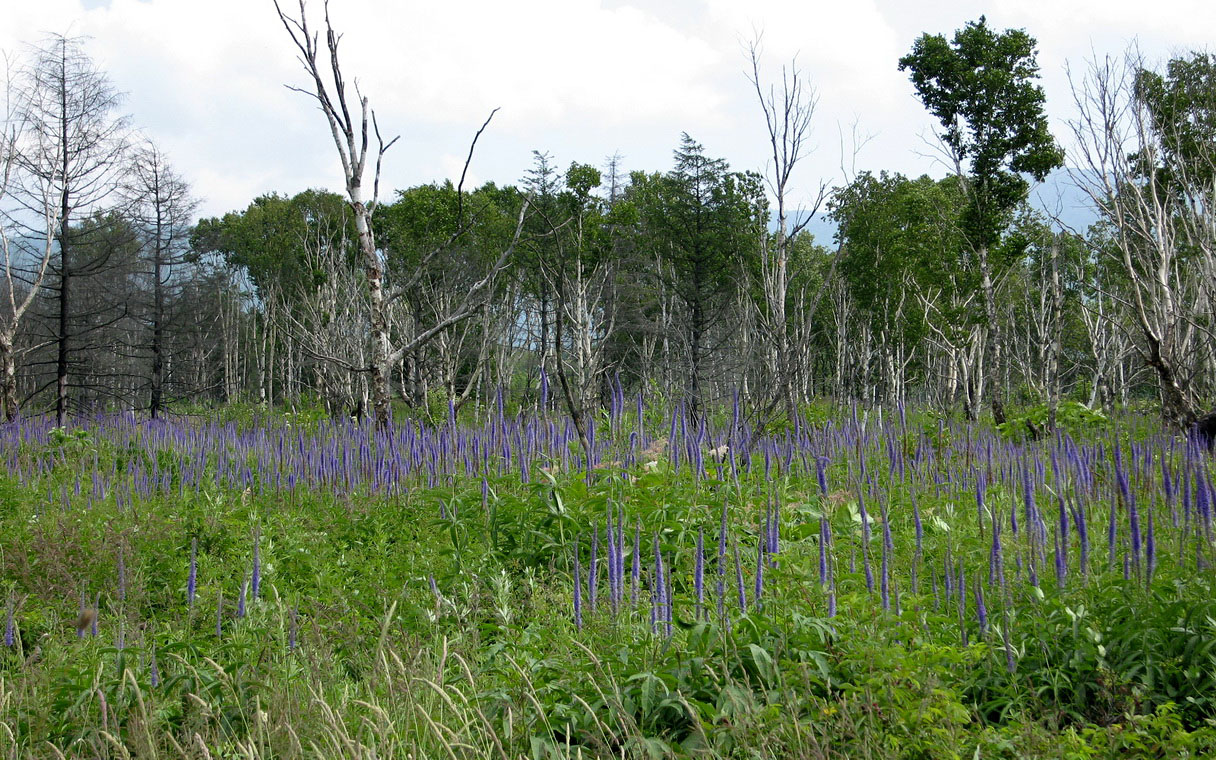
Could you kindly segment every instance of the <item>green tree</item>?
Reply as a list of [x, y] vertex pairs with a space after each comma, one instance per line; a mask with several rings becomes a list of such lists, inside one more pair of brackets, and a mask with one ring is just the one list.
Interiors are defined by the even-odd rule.
[[659, 272], [660, 281], [673, 291], [686, 309], [683, 330], [687, 359], [687, 396], [692, 413], [698, 413], [702, 403], [702, 379], [708, 348], [706, 341], [711, 328], [724, 316], [730, 296], [739, 288], [745, 272], [754, 265], [765, 230], [766, 206], [761, 179], [754, 173], [730, 172], [726, 160], [707, 156], [702, 146], [685, 133], [675, 154], [675, 168], [663, 175], [635, 175], [645, 233], [665, 268]]
[[[395, 341], [408, 341], [443, 320], [463, 294], [468, 293], [512, 241], [518, 212], [525, 200], [516, 188], [489, 183], [471, 192], [461, 191], [449, 181], [418, 186], [397, 192], [394, 202], [379, 205], [373, 218], [376, 239], [383, 250], [394, 315]], [[437, 377], [446, 394], [458, 404], [470, 396], [490, 340], [461, 340], [460, 336], [484, 337], [484, 320], [471, 320], [455, 330], [454, 337], [437, 336], [433, 343], [418, 342], [402, 353], [403, 398], [416, 407], [425, 403], [431, 377]], [[499, 282], [495, 292], [502, 296], [504, 282]]]
[[305, 297], [324, 280], [326, 273], [311, 267], [306, 247], [310, 241], [319, 240], [327, 247], [345, 252], [343, 259], [357, 260], [355, 225], [346, 200], [338, 194], [323, 190], [308, 189], [290, 197], [275, 193], [259, 196], [243, 211], [230, 212], [219, 218], [200, 219], [191, 234], [191, 246], [196, 255], [219, 255], [228, 265], [245, 270], [260, 296], [267, 297], [271, 290], [277, 290], [288, 304]]
[[967, 294], [979, 286], [979, 276], [960, 255], [966, 248], [960, 231], [960, 218], [966, 202], [956, 177], [934, 180], [925, 175], [912, 181], [900, 174], [862, 172], [852, 183], [835, 191], [829, 203], [829, 214], [836, 223], [843, 250], [836, 268], [851, 298], [877, 340], [883, 374], [866, 382], [877, 382], [891, 401], [902, 396], [903, 375], [896, 368], [906, 363], [896, 356], [910, 357], [913, 348], [926, 338], [926, 312], [916, 300], [925, 299], [933, 303], [932, 313], [943, 317], [935, 326], [951, 343], [959, 344], [978, 317], [965, 307]]
[[[912, 51], [899, 60], [900, 71], [910, 70], [912, 81], [923, 104], [945, 128], [940, 135], [965, 183], [968, 202], [961, 221], [969, 245], [977, 257], [988, 325], [989, 378], [995, 381], [1002, 376], [1002, 346], [994, 283], [1002, 262], [991, 261], [990, 252], [1011, 220], [1012, 211], [1026, 198], [1029, 187], [1023, 173], [1041, 182], [1050, 171], [1063, 165], [1063, 153], [1050, 134], [1044, 109], [1045, 94], [1036, 81], [1038, 73], [1034, 38], [1022, 30], [1011, 29], [997, 34], [982, 17], [957, 31], [950, 42], [942, 35], [924, 34], [915, 41]], [[1004, 422], [1004, 409], [999, 389], [993, 381], [990, 398], [994, 419]]]
[[1209, 53], [1192, 52], [1189, 56], [1170, 59], [1164, 74], [1143, 67], [1138, 70], [1135, 81], [1135, 93], [1146, 108], [1161, 149], [1154, 165], [1141, 165], [1141, 172], [1156, 172], [1161, 183], [1180, 195], [1195, 197], [1209, 191], [1216, 176], [1216, 102], [1216, 57]]

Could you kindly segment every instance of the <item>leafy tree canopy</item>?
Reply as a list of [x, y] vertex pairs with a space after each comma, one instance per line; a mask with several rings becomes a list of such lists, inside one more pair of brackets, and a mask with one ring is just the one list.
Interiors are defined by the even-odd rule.
[[1028, 174], [1041, 182], [1051, 170], [1063, 165], [1063, 154], [1050, 133], [1044, 108], [1045, 93], [1035, 82], [1038, 75], [1034, 38], [1022, 30], [993, 31], [983, 17], [957, 31], [950, 42], [942, 35], [924, 34], [915, 41], [912, 51], [900, 59], [899, 69], [911, 71], [911, 79], [922, 102], [944, 127], [941, 137], [957, 160], [967, 168], [970, 202], [964, 214], [964, 228], [973, 247], [987, 247], [995, 243], [1017, 205], [1025, 198], [1029, 186], [1021, 174]]

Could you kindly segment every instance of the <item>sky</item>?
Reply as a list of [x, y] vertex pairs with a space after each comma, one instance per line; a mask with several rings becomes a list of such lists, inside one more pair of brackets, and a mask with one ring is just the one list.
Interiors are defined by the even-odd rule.
[[[793, 206], [807, 205], [821, 184], [838, 185], [865, 169], [940, 176], [947, 172], [933, 149], [934, 125], [897, 62], [922, 32], [947, 34], [984, 14], [995, 29], [1023, 28], [1039, 41], [1038, 58], [1053, 131], [1067, 148], [1072, 105], [1068, 70], [1082, 71], [1093, 56], [1121, 55], [1133, 41], [1151, 62], [1210, 47], [1216, 36], [1216, 3], [1211, 0], [1155, 0], [1149, 14], [1142, 0], [995, 0], [991, 2], [881, 0], [330, 0], [330, 17], [339, 33], [342, 71], [370, 99], [385, 137], [401, 136], [383, 160], [382, 197], [391, 201], [392, 190], [459, 177], [471, 139], [493, 109], [500, 108], [479, 142], [465, 185], [519, 182], [533, 162], [533, 150], [548, 152], [559, 169], [575, 161], [601, 166], [615, 153], [627, 170], [666, 171], [683, 131], [738, 169], [766, 170], [766, 136], [757, 96], [748, 79], [748, 41], [761, 38], [761, 79], [776, 82], [783, 66], [796, 65], [818, 97], [809, 152], [791, 182]], [[270, 0], [0, 0], [0, 48], [14, 64], [48, 32], [88, 37], [84, 48], [126, 98], [123, 107], [134, 125], [156, 143], [195, 191], [203, 217], [243, 208], [261, 193], [293, 194], [309, 187], [342, 190], [341, 168], [326, 122], [313, 100], [288, 88], [310, 85]], [[307, 10], [314, 26], [322, 25], [322, 0], [309, 0]]]

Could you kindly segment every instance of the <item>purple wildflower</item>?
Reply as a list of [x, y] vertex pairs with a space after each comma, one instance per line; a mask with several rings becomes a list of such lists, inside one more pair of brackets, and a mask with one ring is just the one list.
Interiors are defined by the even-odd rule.
[[252, 600], [256, 602], [259, 598], [261, 577], [260, 546], [260, 528], [255, 529], [253, 552], [251, 577], [250, 586], [250, 593]]
[[12, 594], [10, 593], [7, 606], [5, 623], [4, 642], [5, 646], [11, 648], [15, 646], [14, 602]]
[[957, 577], [957, 592], [956, 599], [961, 641], [965, 647], [968, 643], [968, 638], [965, 625], [966, 601], [966, 584], [965, 571], [960, 561], [958, 568]]
[[1056, 577], [1058, 586], [1062, 589], [1065, 587], [1067, 567], [1059, 539], [1057, 531], [1053, 530], [1052, 534], [1053, 540], [1053, 547]]
[[1132, 561], [1138, 572], [1141, 557], [1142, 537], [1140, 527], [1139, 515], [1134, 494], [1130, 494], [1127, 502], [1129, 511], [1129, 523], [1132, 551]]
[[660, 620], [664, 620], [666, 615], [665, 608], [665, 604], [669, 603], [666, 597], [666, 589], [665, 576], [658, 535], [653, 538], [654, 569], [655, 568], [654, 584], [657, 595], [657, 611]]
[[1146, 556], [1146, 585], [1151, 584], [1156, 565], [1156, 546], [1154, 532], [1154, 524], [1152, 512], [1149, 510], [1147, 518], [1147, 528], [1145, 548]]
[[818, 565], [819, 575], [819, 580], [821, 585], [826, 585], [828, 577], [827, 554], [828, 532], [828, 524], [826, 516], [821, 516], [819, 527], [819, 561]]
[[890, 611], [890, 588], [889, 559], [887, 546], [885, 540], [882, 544], [881, 559], [881, 576], [880, 580], [882, 608], [884, 612]]
[[733, 541], [732, 546], [735, 563], [737, 593], [741, 613], [747, 614], [747, 603], [742, 568], [739, 555], [737, 541]]
[[598, 523], [593, 528], [593, 532], [590, 545], [590, 558], [587, 576], [588, 590], [587, 598], [589, 610], [595, 612], [597, 597], [597, 557], [599, 540], [598, 539]]
[[573, 587], [573, 612], [576, 629], [581, 631], [582, 625], [582, 613], [581, 564], [579, 556], [579, 545], [576, 539], [575, 545], [573, 563], [574, 578]]
[[125, 602], [126, 592], [125, 551], [120, 547], [118, 558], [117, 575], [117, 595], [120, 603]]
[[756, 570], [754, 582], [754, 595], [753, 604], [758, 607], [762, 596], [765, 559], [765, 548], [766, 542], [763, 536], [758, 539]]
[[631, 596], [631, 605], [636, 609], [640, 578], [641, 569], [640, 562], [640, 521], [635, 524], [635, 531], [631, 570], [632, 585]]
[[699, 528], [697, 539], [694, 575], [694, 582], [696, 598], [696, 614], [698, 621], [704, 613], [704, 563], [703, 530]]
[[981, 635], [986, 637], [988, 632], [988, 615], [983, 593], [982, 584], [975, 584], [976, 607], [976, 613]]
[[197, 571], [197, 536], [192, 541], [187, 583], [188, 606], [192, 608], [196, 593]]

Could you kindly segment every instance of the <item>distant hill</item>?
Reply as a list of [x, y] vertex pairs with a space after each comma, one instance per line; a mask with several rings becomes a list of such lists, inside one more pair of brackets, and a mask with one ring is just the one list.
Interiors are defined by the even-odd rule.
[[[1053, 219], [1058, 219], [1060, 224], [1069, 229], [1083, 233], [1097, 218], [1088, 195], [1082, 190], [1076, 187], [1067, 170], [1057, 170], [1048, 176], [1044, 182], [1032, 186], [1029, 199], [1031, 205]], [[825, 246], [833, 246], [835, 242], [836, 225], [827, 216], [826, 211], [821, 211], [807, 225], [805, 230], [813, 235], [816, 242]], [[794, 209], [790, 214], [790, 226], [804, 220], [806, 212]]]

